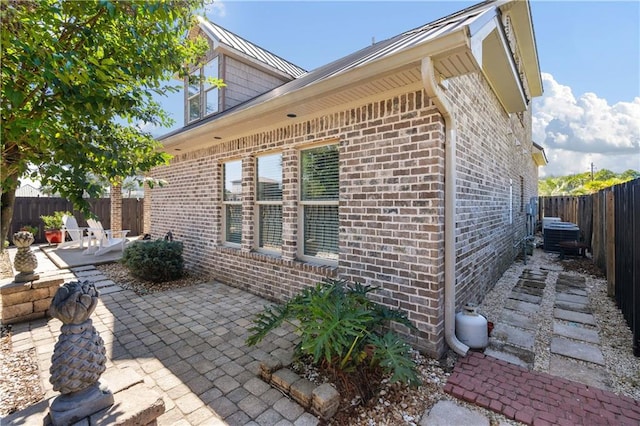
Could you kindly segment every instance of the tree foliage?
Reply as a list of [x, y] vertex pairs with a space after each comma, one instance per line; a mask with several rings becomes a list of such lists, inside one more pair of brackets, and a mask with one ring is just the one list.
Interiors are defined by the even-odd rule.
[[2, 123], [1, 130], [2, 152], [0, 169], [2, 188], [2, 238], [9, 226], [15, 192], [21, 178], [29, 176], [71, 201], [82, 212], [91, 213], [83, 195], [94, 196], [103, 190], [90, 176], [99, 176], [114, 183], [125, 177], [140, 174], [168, 161], [169, 156], [160, 150], [160, 145], [149, 133], [142, 130], [142, 125], [169, 125], [171, 120], [152, 97], [180, 90], [174, 83], [166, 84], [173, 77], [187, 75], [188, 67], [196, 64], [207, 49], [206, 40], [186, 38], [187, 31], [192, 25], [193, 13], [203, 6], [202, 0], [138, 0], [118, 1], [3, 0], [0, 4], [2, 57]]
[[635, 179], [640, 178], [640, 172], [630, 169], [620, 174], [616, 174], [609, 170], [603, 169], [591, 175], [589, 172], [558, 177], [550, 177], [539, 180], [538, 187], [538, 192], [540, 196], [579, 195], [586, 195], [594, 193], [606, 188], [626, 182]]

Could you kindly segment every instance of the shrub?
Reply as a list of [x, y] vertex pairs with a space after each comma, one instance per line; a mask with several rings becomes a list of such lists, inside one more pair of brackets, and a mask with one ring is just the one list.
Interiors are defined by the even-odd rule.
[[134, 242], [125, 248], [121, 261], [128, 269], [133, 276], [149, 281], [158, 283], [179, 278], [183, 275], [184, 262], [183, 257], [183, 247], [182, 242], [157, 240], [156, 241], [138, 242]]
[[355, 372], [362, 367], [366, 368], [379, 367], [385, 372], [392, 374], [391, 382], [402, 382], [412, 385], [418, 385], [419, 381], [414, 363], [410, 356], [410, 348], [392, 332], [381, 335], [382, 329], [392, 321], [414, 328], [403, 311], [387, 308], [372, 301], [366, 296], [376, 288], [342, 280], [326, 279], [314, 287], [306, 289], [283, 305], [268, 307], [254, 319], [254, 324], [249, 330], [251, 334], [247, 340], [248, 345], [254, 345], [261, 341], [270, 331], [279, 327], [286, 321], [294, 326], [301, 339], [296, 349], [297, 356], [311, 356], [316, 365], [324, 365], [343, 374]]

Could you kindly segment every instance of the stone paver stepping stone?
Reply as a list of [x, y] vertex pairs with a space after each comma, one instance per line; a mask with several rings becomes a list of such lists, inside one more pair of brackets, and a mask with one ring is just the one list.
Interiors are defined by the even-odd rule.
[[520, 301], [512, 299], [507, 299], [505, 304], [506, 308], [511, 309], [517, 311], [532, 313], [536, 313], [539, 309], [539, 305], [527, 302]]
[[564, 357], [551, 354], [549, 361], [549, 374], [556, 376], [560, 376], [570, 380], [585, 384], [585, 385], [608, 390], [609, 388], [609, 376], [604, 368], [597, 366], [588, 364], [580, 363]]
[[555, 308], [554, 311], [554, 318], [565, 320], [571, 322], [576, 322], [589, 325], [596, 325], [594, 315], [590, 314]]
[[552, 353], [563, 355], [568, 357], [601, 365], [605, 364], [603, 355], [601, 351], [597, 346], [587, 343], [583, 343], [577, 342], [560, 337], [553, 337], [551, 341], [550, 349]]
[[510, 295], [509, 298], [510, 299], [518, 300], [522, 301], [536, 304], [540, 304], [542, 298], [539, 296], [534, 295], [519, 291], [515, 290], [513, 290]]
[[522, 328], [535, 331], [537, 328], [536, 323], [526, 316], [521, 313], [514, 311], [510, 309], [504, 309], [502, 313], [501, 322], [505, 324]]
[[575, 340], [579, 340], [596, 344], [600, 343], [600, 341], [597, 330], [589, 328], [584, 327], [575, 323], [565, 324], [555, 321], [553, 325], [553, 332], [557, 335], [570, 338]]
[[428, 414], [423, 415], [419, 425], [422, 426], [446, 426], [455, 425], [482, 426], [489, 426], [489, 419], [477, 412], [450, 401], [443, 400], [436, 403], [430, 410]]
[[520, 347], [529, 350], [533, 349], [535, 338], [535, 333], [524, 329], [503, 324], [497, 324], [494, 328], [491, 335], [494, 338], [502, 341], [511, 345]]
[[521, 359], [517, 356], [513, 354], [493, 349], [489, 348], [484, 351], [485, 355], [493, 357], [525, 368], [529, 368], [531, 367], [528, 363]]
[[572, 303], [583, 304], [588, 304], [590, 299], [586, 296], [571, 294], [562, 292], [558, 292], [556, 295], [556, 300], [559, 300]]
[[579, 303], [573, 303], [564, 301], [560, 301], [556, 300], [555, 307], [563, 310], [579, 312], [587, 314], [591, 314], [592, 312], [591, 308], [588, 305]]

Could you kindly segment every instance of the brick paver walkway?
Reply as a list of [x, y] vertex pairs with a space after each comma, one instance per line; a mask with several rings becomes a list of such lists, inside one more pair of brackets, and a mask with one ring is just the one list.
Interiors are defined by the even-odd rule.
[[636, 426], [640, 424], [640, 401], [544, 373], [539, 373], [477, 352], [473, 352], [459, 360], [445, 386], [444, 390], [458, 398], [505, 415], [507, 417], [533, 426], [558, 425], [564, 426], [575, 425], [631, 425]]
[[[247, 292], [215, 282], [143, 296], [122, 289], [106, 279], [99, 271], [92, 267], [81, 267], [71, 271], [81, 280], [88, 279], [96, 283], [102, 294], [100, 303], [91, 317], [106, 346], [108, 362], [106, 366], [130, 367], [144, 377], [144, 383], [163, 397], [167, 412], [158, 418], [158, 425], [294, 425], [299, 426], [316, 425], [320, 422], [300, 406], [258, 378], [259, 362], [271, 354], [281, 358], [291, 357], [295, 335], [289, 330], [280, 329], [256, 347], [248, 347], [245, 342], [252, 319], [269, 302]], [[61, 322], [55, 319], [48, 319], [13, 325], [12, 342], [15, 352], [35, 347], [46, 398], [57, 395], [48, 380], [51, 356], [59, 333]], [[74, 278], [68, 271], [61, 271], [69, 280]]]

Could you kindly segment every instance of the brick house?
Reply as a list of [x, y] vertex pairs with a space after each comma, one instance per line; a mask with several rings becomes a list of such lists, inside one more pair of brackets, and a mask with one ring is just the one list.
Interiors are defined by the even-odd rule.
[[170, 165], [154, 169], [150, 175], [169, 184], [146, 191], [145, 231], [157, 237], [171, 230], [175, 238], [184, 242], [187, 266], [227, 283], [273, 300], [284, 300], [329, 275], [378, 286], [377, 301], [405, 310], [419, 331], [411, 336], [411, 343], [434, 357], [443, 354], [447, 344], [462, 354], [468, 349], [455, 337], [453, 317], [465, 302], [479, 302], [514, 259], [526, 228], [526, 203], [537, 194], [538, 167], [546, 162], [543, 150], [531, 140], [531, 99], [543, 93], [529, 3], [525, 1], [487, 1], [378, 43], [309, 72], [204, 19], [194, 31], [207, 36], [210, 46], [206, 65], [192, 73], [223, 78], [227, 86], [221, 89], [185, 82], [185, 127], [159, 138], [168, 153], [173, 155]]

